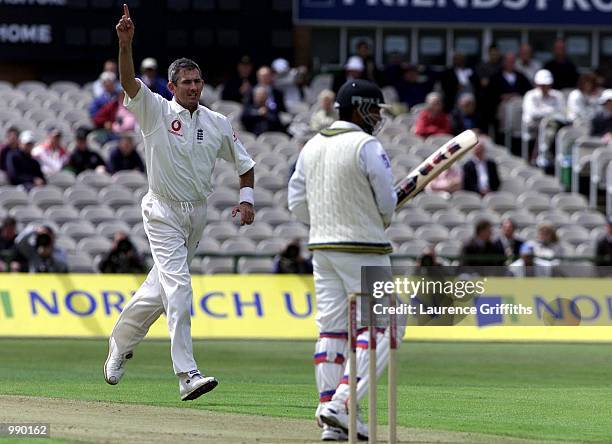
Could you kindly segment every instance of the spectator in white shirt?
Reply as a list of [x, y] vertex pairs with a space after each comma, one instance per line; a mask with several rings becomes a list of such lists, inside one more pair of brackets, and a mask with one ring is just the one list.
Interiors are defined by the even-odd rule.
[[516, 67], [517, 71], [522, 72], [533, 85], [535, 75], [542, 67], [542, 63], [536, 59], [533, 58], [533, 52], [531, 46], [526, 43], [520, 47], [518, 60], [516, 62]]
[[567, 118], [576, 126], [580, 126], [586, 124], [590, 124], [590, 122], [599, 110], [599, 98], [601, 91], [598, 86], [596, 76], [592, 73], [585, 73], [580, 76], [577, 88], [570, 93], [568, 97], [567, 110]]
[[[534, 147], [540, 123], [545, 118], [550, 118], [551, 122], [555, 127], [551, 132], [553, 138], [559, 125], [566, 123], [565, 108], [565, 98], [561, 91], [551, 89], [554, 81], [552, 74], [547, 70], [540, 70], [535, 75], [534, 80], [536, 87], [525, 94], [523, 101], [523, 107], [522, 121], [523, 127], [522, 134], [523, 140], [528, 140], [530, 155]], [[550, 164], [550, 157], [549, 145], [550, 135], [540, 141], [539, 148], [538, 164], [545, 169]]]
[[38, 161], [45, 176], [52, 175], [60, 171], [67, 163], [69, 159], [68, 153], [64, 146], [61, 144], [62, 134], [60, 130], [56, 128], [51, 128], [49, 130], [47, 139], [43, 142], [32, 149], [32, 157]]

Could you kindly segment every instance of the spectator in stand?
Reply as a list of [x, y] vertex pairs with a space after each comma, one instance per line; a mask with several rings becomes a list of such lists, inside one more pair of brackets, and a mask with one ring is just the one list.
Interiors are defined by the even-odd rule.
[[416, 266], [420, 268], [437, 267], [443, 265], [438, 261], [436, 252], [434, 247], [430, 246], [426, 246], [422, 251], [421, 255], [416, 259]]
[[255, 86], [253, 93], [253, 102], [245, 105], [243, 111], [241, 118], [242, 123], [247, 131], [257, 135], [270, 131], [284, 131], [285, 129], [280, 120], [279, 115], [277, 110], [270, 107], [268, 89], [262, 86]]
[[23, 131], [19, 137], [20, 150], [10, 150], [6, 158], [7, 165], [7, 174], [12, 185], [22, 185], [28, 190], [34, 187], [44, 186], [46, 182], [39, 163], [31, 154], [35, 141], [35, 137], [31, 131]]
[[327, 89], [320, 91], [318, 98], [318, 105], [319, 109], [311, 115], [310, 126], [311, 130], [318, 132], [319, 131], [330, 126], [334, 121], [338, 119], [338, 114], [334, 107], [335, 95], [333, 91]]
[[544, 69], [537, 72], [534, 78], [535, 88], [527, 92], [523, 99], [522, 112], [523, 140], [527, 140], [529, 144], [530, 158], [536, 139], [540, 122], [543, 118], [547, 117], [554, 118], [560, 121], [565, 121], [565, 99], [562, 92], [551, 88], [554, 82], [553, 76], [550, 71]]
[[567, 118], [576, 126], [589, 125], [592, 120], [599, 110], [599, 100], [601, 92], [598, 86], [597, 77], [592, 73], [585, 73], [579, 77], [577, 89], [574, 90], [569, 94], [567, 102]]
[[463, 171], [456, 165], [451, 165], [450, 167], [441, 173], [432, 181], [427, 185], [426, 190], [439, 193], [443, 192], [451, 194], [462, 189], [463, 183]]
[[223, 88], [221, 96], [222, 100], [232, 101], [242, 103], [247, 102], [252, 93], [252, 89], [256, 83], [253, 64], [250, 57], [245, 55], [246, 56], [241, 57], [236, 67], [236, 71], [223, 86]]
[[502, 69], [491, 77], [490, 84], [486, 95], [489, 97], [489, 108], [481, 111], [490, 116], [490, 122], [494, 123], [496, 132], [499, 133], [500, 122], [504, 118], [499, 113], [504, 109], [502, 105], [513, 98], [517, 97], [521, 97], [531, 89], [531, 82], [521, 72], [516, 69], [516, 55], [510, 51], [504, 56], [503, 60]]
[[[115, 92], [118, 94], [121, 90], [121, 86], [119, 81], [117, 77], [118, 73], [118, 66], [116, 60], [110, 59], [104, 62], [103, 68], [103, 72], [109, 72], [115, 75]], [[105, 89], [102, 82], [99, 77], [93, 84], [92, 88], [93, 92], [94, 98], [101, 96], [105, 93]]]
[[381, 72], [377, 66], [371, 50], [370, 44], [366, 40], [362, 40], [357, 43], [356, 48], [356, 56], [360, 57], [363, 63], [364, 68], [362, 77], [375, 83], [380, 86], [384, 83]]
[[486, 157], [486, 144], [489, 142], [483, 136], [481, 139], [473, 150], [473, 156], [463, 165], [463, 189], [467, 191], [477, 192], [483, 196], [491, 192], [497, 191], [501, 184], [498, 173], [497, 166], [495, 161]]
[[[271, 110], [277, 113], [286, 112], [284, 94], [280, 90], [275, 87], [274, 80], [275, 82], [274, 75], [270, 67], [264, 66], [257, 70], [257, 83], [256, 87], [261, 87], [265, 89], [267, 93], [266, 105]], [[254, 88], [247, 104], [252, 104], [254, 100]]]
[[565, 88], [574, 88], [577, 86], [578, 76], [578, 72], [576, 67], [573, 63], [567, 56], [565, 43], [563, 39], [557, 39], [554, 44], [553, 49], [553, 59], [548, 62], [544, 65], [544, 69], [550, 71], [554, 80], [553, 87], [558, 90], [561, 90]]
[[277, 89], [281, 91], [284, 97], [284, 103], [291, 108], [291, 105], [300, 104], [303, 100], [303, 95], [300, 87], [303, 83], [306, 72], [306, 68], [302, 66], [298, 68], [291, 68], [288, 61], [282, 58], [277, 58], [272, 62], [271, 66], [275, 79], [274, 84]]
[[606, 233], [602, 237], [597, 240], [595, 247], [595, 263], [599, 266], [612, 266], [612, 216], [608, 216], [606, 226]]
[[553, 275], [553, 269], [548, 261], [536, 257], [533, 245], [525, 243], [521, 245], [519, 252], [520, 257], [509, 265], [509, 272], [516, 277], [549, 277]]
[[11, 217], [6, 217], [0, 226], [0, 272], [19, 272], [25, 270], [25, 265], [22, 258], [17, 249], [15, 244], [15, 240], [17, 236], [17, 224], [15, 219]]
[[433, 89], [433, 82], [431, 82], [427, 76], [422, 80], [417, 66], [409, 64], [401, 64], [402, 74], [400, 80], [393, 85], [397, 91], [400, 102], [404, 103], [409, 108], [425, 102], [426, 97]]
[[457, 98], [462, 94], [467, 93], [471, 93], [477, 96], [479, 89], [479, 83], [478, 78], [472, 68], [466, 67], [465, 56], [460, 53], [453, 54], [453, 66], [449, 68], [442, 73], [440, 82], [444, 98], [444, 110], [449, 113], [455, 108]]
[[534, 249], [534, 253], [536, 257], [547, 261], [551, 264], [554, 265], [559, 263], [559, 258], [564, 257], [564, 250], [557, 236], [555, 227], [549, 223], [540, 223], [537, 228], [537, 240], [528, 242]]
[[510, 218], [506, 218], [502, 221], [500, 229], [501, 233], [499, 237], [495, 242], [501, 250], [503, 250], [507, 259], [510, 263], [518, 259], [520, 255], [520, 249], [524, 242], [521, 238], [516, 237], [515, 232], [516, 227], [514, 221]]
[[51, 127], [48, 131], [47, 137], [44, 141], [33, 148], [32, 155], [40, 164], [42, 171], [45, 175], [45, 176], [52, 175], [60, 171], [66, 164], [69, 158], [67, 150], [61, 143], [62, 137], [61, 131], [57, 128]]
[[479, 220], [475, 226], [475, 235], [465, 243], [462, 249], [462, 265], [469, 266], [502, 266], [505, 261], [504, 251], [497, 244], [492, 241], [492, 224], [487, 220]]
[[44, 226], [38, 227], [29, 227], [17, 236], [15, 242], [18, 250], [27, 262], [28, 270], [31, 273], [67, 273], [68, 269], [66, 253], [55, 245], [55, 234], [51, 227]]
[[110, 173], [113, 174], [119, 171], [126, 170], [136, 170], [142, 172], [146, 171], [142, 160], [136, 149], [132, 138], [130, 135], [124, 134], [119, 138], [118, 146], [111, 151], [109, 158], [108, 168]]
[[103, 106], [95, 115], [92, 120], [97, 128], [106, 130], [107, 135], [98, 137], [99, 139], [112, 140], [118, 134], [129, 132], [133, 132], [136, 128], [137, 123], [134, 114], [129, 111], [123, 104], [124, 97], [124, 93], [122, 90], [117, 98]]
[[450, 117], [443, 109], [443, 104], [441, 94], [434, 92], [427, 94], [426, 101], [426, 106], [419, 114], [416, 120], [414, 130], [415, 134], [425, 138], [432, 135], [441, 134], [450, 134], [452, 133]]
[[476, 73], [479, 79], [481, 89], [483, 90], [489, 87], [491, 78], [502, 69], [502, 56], [498, 47], [494, 43], [488, 47], [488, 60], [479, 64], [476, 69]]
[[168, 89], [167, 84], [167, 80], [160, 76], [157, 71], [158, 67], [156, 59], [149, 57], [142, 60], [140, 70], [141, 68], [141, 74], [139, 78], [151, 91], [160, 95], [168, 100], [172, 100], [173, 95]]
[[524, 75], [533, 86], [535, 74], [542, 68], [542, 63], [538, 60], [533, 58], [533, 51], [530, 45], [526, 43], [521, 45], [519, 52], [519, 56], [516, 62], [516, 69]]
[[277, 274], [313, 274], [313, 268], [311, 260], [302, 256], [300, 242], [299, 240], [294, 240], [288, 244], [282, 252], [274, 259], [273, 272]]
[[7, 169], [6, 160], [9, 152], [13, 150], [15, 151], [19, 150], [19, 128], [12, 126], [7, 129], [6, 134], [6, 139], [4, 144], [0, 148], [0, 171], [6, 171]]
[[332, 89], [336, 95], [342, 85], [351, 80], [356, 79], [363, 78], [364, 74], [365, 66], [361, 57], [357, 56], [351, 56], [348, 60], [344, 67], [345, 69], [344, 73], [340, 73], [334, 77]]
[[146, 273], [146, 267], [140, 255], [126, 234], [122, 232], [117, 232], [114, 236], [112, 248], [104, 257], [99, 264], [99, 269], [101, 273], [121, 273], [125, 274], [136, 273]]
[[457, 107], [451, 112], [451, 118], [452, 134], [457, 135], [466, 130], [470, 129], [475, 130], [478, 132], [486, 132], [486, 128], [480, 114], [477, 110], [476, 105], [476, 100], [473, 94], [469, 93], [464, 93], [459, 98], [457, 102]]
[[96, 170], [97, 172], [104, 173], [106, 172], [106, 164], [100, 155], [89, 148], [87, 144], [87, 138], [88, 130], [85, 128], [78, 128], [75, 133], [75, 146], [73, 151], [70, 155], [67, 168], [77, 175], [86, 170]]
[[116, 74], [109, 72], [104, 72], [100, 75], [99, 80], [103, 89], [103, 93], [95, 97], [92, 103], [89, 108], [89, 114], [92, 119], [96, 114], [103, 106], [117, 98], [118, 93], [116, 86], [117, 78]]
[[591, 125], [591, 135], [604, 138], [607, 141], [612, 141], [612, 89], [607, 89], [602, 92], [598, 102], [602, 105], [602, 110], [597, 113], [592, 120]]

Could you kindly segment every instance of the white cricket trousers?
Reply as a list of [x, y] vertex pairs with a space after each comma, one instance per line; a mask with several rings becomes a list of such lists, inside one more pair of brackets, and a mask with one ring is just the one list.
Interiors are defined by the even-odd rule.
[[[365, 254], [356, 254], [325, 250], [315, 250], [313, 256], [313, 266], [317, 308], [316, 321], [319, 333], [314, 356], [315, 376], [319, 393], [319, 402], [323, 403], [335, 400], [346, 402], [349, 394], [348, 381], [348, 362], [347, 358], [348, 346], [348, 293], [361, 292], [361, 266], [391, 266], [389, 255]], [[357, 384], [358, 401], [366, 394], [368, 382], [368, 364], [369, 356], [367, 350], [369, 336], [366, 328], [357, 337]], [[377, 375], [381, 374], [387, 364], [389, 348], [389, 333], [388, 329], [377, 332]], [[401, 341], [405, 328], [398, 323], [398, 342]]]
[[141, 206], [145, 231], [148, 237], [154, 264], [146, 279], [118, 317], [111, 335], [117, 350], [121, 354], [132, 351], [146, 335], [151, 325], [159, 318], [162, 313], [166, 313], [174, 372], [178, 375], [198, 368], [193, 356], [191, 332], [191, 323], [192, 291], [189, 265], [194, 256], [206, 222], [206, 201], [192, 202], [180, 202], [167, 200], [149, 191], [143, 198]]

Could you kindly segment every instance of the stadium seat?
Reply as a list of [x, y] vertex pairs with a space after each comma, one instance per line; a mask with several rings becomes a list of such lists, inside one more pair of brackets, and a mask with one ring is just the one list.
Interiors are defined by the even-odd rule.
[[87, 170], [79, 174], [76, 179], [76, 182], [86, 185], [92, 188], [99, 189], [106, 187], [112, 184], [112, 179], [110, 175], [99, 173], [91, 170]]
[[[396, 136], [392, 139], [392, 143], [395, 145], [403, 148], [404, 152], [408, 152], [411, 147], [418, 145], [423, 143], [424, 141], [420, 136], [409, 133], [404, 134], [400, 134]], [[400, 125], [405, 124], [397, 118], [402, 116], [401, 115], [395, 118], [394, 122]], [[411, 124], [406, 126], [407, 128], [411, 128]]]
[[[285, 164], [286, 160], [285, 156], [279, 153], [271, 152], [267, 152], [265, 153], [260, 153], [255, 156], [255, 160], [258, 166], [265, 166], [268, 170], [272, 170], [275, 167], [280, 164]], [[258, 180], [258, 186], [261, 179], [261, 177]], [[262, 176], [263, 177], [267, 176]]]
[[48, 186], [37, 188], [33, 188], [30, 192], [30, 197], [32, 204], [37, 205], [42, 211], [52, 206], [59, 205], [63, 205], [64, 201], [63, 197], [63, 193], [61, 189], [52, 185], [46, 185]]
[[301, 144], [293, 140], [291, 140], [284, 142], [280, 142], [273, 147], [273, 152], [288, 158], [294, 155], [299, 154], [300, 150]]
[[286, 239], [300, 239], [307, 240], [309, 236], [309, 231], [308, 227], [303, 224], [299, 222], [289, 222], [278, 225], [274, 228], [273, 233], [273, 237], [276, 237]]
[[590, 241], [589, 232], [586, 228], [579, 226], [575, 225], [570, 227], [562, 227], [557, 230], [557, 234], [559, 238], [568, 243], [576, 246], [582, 243], [586, 243]]
[[452, 228], [449, 235], [449, 239], [464, 242], [471, 238], [475, 234], [475, 230], [473, 225], [464, 224], [466, 225], [459, 226]]
[[244, 238], [240, 237], [240, 238], [227, 239], [221, 243], [220, 248], [221, 253], [237, 255], [242, 254], [251, 254], [255, 252], [256, 247], [256, 243], [248, 238]]
[[250, 239], [256, 242], [265, 239], [272, 237], [273, 233], [271, 226], [264, 222], [256, 220], [254, 224], [241, 227], [238, 231], [238, 236], [246, 239]]
[[596, 209], [597, 205], [598, 193], [600, 189], [605, 189], [606, 183], [606, 170], [608, 166], [612, 161], [612, 150], [609, 145], [607, 147], [597, 148], [590, 157], [590, 176], [589, 199], [589, 206]]
[[537, 239], [537, 227], [533, 225], [529, 225], [520, 229], [519, 237], [526, 241], [532, 241], [536, 239]]
[[63, 197], [66, 204], [73, 205], [75, 208], [80, 209], [84, 208], [85, 206], [96, 205], [98, 204], [98, 196], [96, 190], [82, 184], [76, 184], [65, 191]]
[[33, 222], [38, 223], [44, 222], [43, 213], [41, 209], [35, 206], [27, 205], [16, 205], [8, 211], [9, 216], [14, 217], [17, 221], [22, 223], [26, 225]]
[[280, 208], [264, 208], [257, 214], [257, 218], [262, 221], [270, 224], [274, 226], [293, 221], [292, 217], [288, 211]]
[[422, 226], [417, 229], [414, 234], [414, 238], [423, 240], [426, 242], [433, 244], [447, 240], [449, 236], [449, 232], [447, 228], [443, 226], [439, 225], [432, 224], [427, 226]]
[[453, 137], [452, 135], [440, 134], [436, 135], [433, 135], [426, 138], [425, 143], [426, 143], [436, 148], [436, 149], [439, 148], [452, 139]]
[[256, 187], [254, 191], [254, 195], [255, 203], [257, 209], [268, 207], [273, 207], [281, 203], [274, 199], [273, 193], [267, 190], [257, 187]]
[[422, 255], [424, 249], [430, 245], [425, 240], [419, 239], [414, 239], [408, 242], [404, 242], [398, 249], [397, 254], [406, 255], [416, 258]]
[[237, 194], [239, 187], [239, 180], [237, 174], [234, 172], [228, 171], [224, 171], [220, 173], [213, 175], [213, 182], [216, 189], [226, 189], [229, 191], [236, 192]]
[[580, 225], [588, 229], [592, 229], [598, 227], [603, 227], [606, 223], [606, 219], [603, 214], [596, 212], [575, 212], [571, 217], [571, 222], [575, 224]]
[[145, 232], [143, 223], [139, 223], [135, 225], [134, 225], [130, 231], [130, 236], [133, 238], [138, 238], [147, 239], [147, 237], [146, 232]]
[[67, 122], [72, 125], [74, 122], [89, 120], [89, 114], [87, 111], [80, 109], [67, 109], [59, 114], [59, 118]]
[[76, 208], [70, 205], [65, 205], [56, 205], [48, 207], [44, 212], [44, 217], [51, 220], [60, 225], [66, 222], [79, 220], [79, 213]]
[[460, 211], [456, 209], [449, 209], [447, 210], [439, 210], [434, 213], [432, 219], [433, 222], [446, 227], [450, 229], [451, 228], [465, 223], [466, 219], [465, 215]]
[[414, 205], [426, 211], [431, 212], [435, 211], [449, 208], [449, 204], [448, 200], [443, 197], [439, 194], [433, 193], [421, 193], [414, 198]]
[[73, 105], [73, 106], [79, 103], [91, 103], [93, 99], [93, 94], [89, 92], [82, 90], [68, 90], [61, 95], [61, 99], [65, 102]]
[[81, 239], [89, 237], [96, 236], [96, 232], [93, 224], [86, 220], [75, 221], [66, 222], [61, 226], [60, 232], [65, 236], [70, 237], [77, 242]]
[[414, 233], [413, 229], [408, 226], [399, 224], [397, 225], [392, 225], [386, 229], [386, 234], [389, 239], [399, 244], [412, 240], [414, 237]]
[[97, 233], [101, 236], [112, 239], [117, 232], [122, 232], [126, 234], [130, 234], [130, 229], [129, 225], [125, 222], [120, 220], [110, 220], [108, 221], [100, 222], [96, 228]]
[[550, 205], [551, 201], [549, 197], [542, 195], [535, 194], [532, 192], [527, 192], [521, 194], [517, 199], [518, 206], [527, 210], [532, 213], [536, 214], [550, 209]]
[[72, 273], [95, 273], [96, 271], [94, 270], [92, 258], [87, 254], [83, 252], [77, 251], [76, 253], [67, 253], [68, 265], [68, 270]]
[[571, 213], [578, 211], [588, 210], [588, 203], [585, 197], [579, 194], [573, 193], [558, 193], [552, 197], [551, 202], [551, 207], [555, 209], [560, 210]]
[[109, 252], [112, 246], [112, 242], [108, 239], [104, 237], [100, 236], [95, 236], [82, 239], [78, 242], [77, 246], [77, 250], [83, 252], [87, 254], [91, 257], [95, 257], [99, 254], [105, 254]]
[[212, 223], [206, 226], [203, 233], [203, 238], [211, 238], [221, 242], [227, 239], [235, 237], [237, 234], [237, 230], [236, 226], [222, 222], [218, 223]]
[[273, 147], [282, 142], [287, 142], [291, 140], [288, 135], [284, 133], [280, 132], [264, 132], [257, 137], [257, 142], [268, 145], [268, 146]]
[[398, 215], [398, 220], [408, 225], [413, 229], [426, 225], [430, 224], [432, 219], [431, 215], [418, 207], [413, 208], [409, 208], [401, 211]]
[[422, 159], [426, 159], [438, 148], [426, 143], [423, 143], [410, 147], [409, 153], [418, 157]]
[[55, 118], [55, 114], [50, 110], [42, 108], [33, 108], [25, 111], [23, 115], [23, 119], [31, 121], [36, 123], [37, 125], [46, 120]]
[[76, 181], [75, 175], [69, 171], [63, 170], [47, 177], [47, 184], [55, 186], [63, 190], [65, 190], [70, 187], [74, 185]]
[[282, 189], [287, 189], [287, 177], [269, 176], [262, 176], [257, 179], [257, 185], [267, 190], [272, 192], [276, 192]]
[[443, 242], [439, 243], [435, 246], [435, 251], [438, 256], [443, 257], [456, 257], [461, 255], [462, 249], [462, 242], [452, 240], [448, 240]]
[[75, 241], [71, 238], [66, 236], [61, 235], [57, 235], [55, 240], [55, 244], [58, 248], [62, 249], [67, 253], [75, 253], [77, 248], [77, 245]]
[[8, 108], [4, 108], [6, 109], [0, 109], [0, 121], [4, 121], [8, 122], [9, 121], [18, 120], [22, 118], [22, 113], [14, 109]]
[[500, 191], [498, 192], [492, 192], [484, 196], [482, 200], [482, 204], [483, 208], [486, 208], [494, 211], [500, 213], [507, 211], [511, 211], [517, 209], [516, 195], [506, 192]]
[[497, 225], [501, 222], [501, 218], [498, 213], [494, 212], [495, 211], [484, 209], [486, 210], [474, 210], [468, 213], [466, 217], [466, 221], [470, 223], [475, 224], [482, 220], [488, 221], [493, 225]]
[[220, 252], [220, 243], [214, 239], [207, 237], [201, 239], [196, 250], [196, 255], [215, 254]]
[[607, 235], [607, 230], [603, 226], [599, 226], [591, 229], [590, 230], [589, 238], [594, 242], [598, 240], [603, 236]]
[[119, 188], [107, 187], [101, 190], [98, 195], [99, 202], [112, 208], [116, 210], [117, 208], [128, 205], [135, 205], [134, 197], [133, 192], [126, 188], [117, 185], [114, 186]]
[[503, 191], [518, 195], [527, 190], [528, 187], [523, 179], [515, 177], [505, 178], [501, 185], [499, 191]]
[[585, 173], [590, 173], [591, 157], [597, 149], [607, 147], [607, 142], [599, 137], [594, 137], [585, 136], [578, 138], [572, 147], [571, 157], [572, 179], [571, 188], [572, 192], [579, 192], [579, 181], [581, 176]]
[[112, 221], [116, 220], [115, 214], [112, 208], [104, 205], [90, 205], [83, 208], [80, 212], [80, 216], [84, 219], [89, 221], [96, 225], [108, 221]]
[[80, 87], [77, 83], [69, 81], [56, 81], [49, 85], [49, 90], [55, 92], [61, 96], [63, 94], [68, 91], [80, 91]]
[[15, 206], [25, 206], [29, 204], [29, 199], [27, 193], [21, 189], [9, 186], [4, 186], [0, 191], [0, 207], [3, 207], [8, 210]]
[[275, 238], [269, 238], [271, 239], [262, 240], [257, 244], [255, 252], [260, 254], [275, 255], [280, 253], [287, 245], [289, 241], [287, 239]]
[[576, 246], [575, 250], [576, 256], [581, 257], [579, 256], [586, 257], [591, 257], [595, 256], [596, 251], [595, 246], [595, 244], [591, 242], [584, 242]]
[[457, 191], [450, 196], [449, 202], [453, 207], [465, 213], [475, 210], [478, 210], [482, 208], [482, 201], [480, 195], [476, 193], [468, 191]]
[[521, 229], [528, 226], [535, 224], [535, 219], [533, 215], [525, 211], [519, 210], [514, 211], [509, 211], [503, 214], [502, 219], [511, 218], [517, 228]]
[[239, 273], [244, 274], [262, 273], [264, 274], [273, 273], [273, 260], [270, 258], [251, 258], [243, 257], [239, 259], [238, 264]]
[[0, 170], [0, 187], [4, 186], [9, 184], [9, 180], [8, 177], [5, 172]]
[[211, 257], [207, 257], [202, 260], [202, 269], [203, 273], [208, 274], [228, 274], [234, 272], [234, 262], [233, 258]]
[[538, 214], [537, 213], [536, 220], [537, 223], [550, 223], [557, 227], [569, 224], [570, 222], [570, 218], [567, 213], [562, 212], [557, 210], [554, 211], [545, 211]]
[[399, 165], [405, 168], [406, 172], [401, 176], [396, 177], [396, 179], [400, 180], [407, 175], [407, 173], [411, 171], [415, 168], [421, 163], [422, 159], [412, 154], [404, 153], [391, 157], [391, 161], [392, 165]]
[[228, 117], [233, 116], [239, 116], [242, 114], [243, 106], [242, 104], [232, 101], [218, 100], [212, 104], [210, 108], [215, 111]]
[[33, 91], [43, 91], [47, 89], [46, 84], [42, 82], [33, 80], [25, 80], [20, 82], [16, 85], [15, 89], [24, 93], [27, 94]]
[[148, 186], [148, 184], [146, 175], [138, 171], [132, 171], [126, 170], [124, 171], [119, 171], [112, 175], [112, 179], [113, 183], [123, 186], [129, 189], [133, 190]]
[[132, 204], [118, 208], [116, 212], [117, 219], [126, 222], [128, 225], [133, 226], [141, 222], [142, 222], [142, 214], [140, 206]]
[[130, 241], [132, 242], [134, 246], [141, 256], [150, 256], [151, 252], [150, 245], [147, 239], [140, 237], [130, 237]]

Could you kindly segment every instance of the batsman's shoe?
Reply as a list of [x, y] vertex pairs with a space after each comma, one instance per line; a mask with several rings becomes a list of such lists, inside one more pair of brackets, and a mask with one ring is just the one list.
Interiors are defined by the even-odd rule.
[[321, 436], [321, 441], [348, 441], [348, 435], [340, 428], [334, 427], [328, 426], [330, 425], [324, 424]]
[[114, 346], [110, 344], [107, 359], [104, 365], [104, 378], [107, 383], [111, 385], [117, 385], [125, 372], [125, 366], [127, 361], [133, 357], [133, 353], [129, 352], [122, 354], [117, 353]]
[[[327, 404], [321, 411], [320, 416], [322, 422], [332, 427], [339, 428], [343, 430], [347, 435], [349, 431], [349, 415], [347, 409], [340, 403], [332, 401]], [[367, 424], [364, 423], [358, 415], [357, 420], [357, 436], [359, 440], [368, 440], [368, 429]]]
[[179, 384], [181, 400], [183, 401], [194, 400], [206, 393], [214, 389], [218, 384], [217, 378], [211, 377], [205, 377], [197, 370], [191, 370], [193, 371], [179, 375]]

